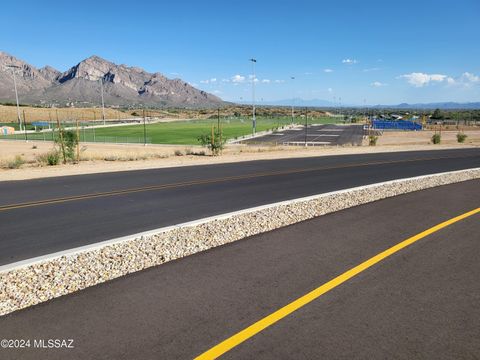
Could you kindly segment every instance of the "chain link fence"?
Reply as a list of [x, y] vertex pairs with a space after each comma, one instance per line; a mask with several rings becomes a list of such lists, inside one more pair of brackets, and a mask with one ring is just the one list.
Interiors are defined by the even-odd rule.
[[[149, 137], [113, 136], [101, 136], [97, 135], [93, 132], [87, 132], [80, 131], [79, 142], [104, 143], [129, 144], [151, 144], [153, 140]], [[54, 141], [58, 136], [57, 132], [38, 132], [34, 133], [29, 132], [25, 133], [18, 133], [10, 135], [0, 135], [0, 140], [8, 140], [17, 141], [21, 140], [26, 141]]]

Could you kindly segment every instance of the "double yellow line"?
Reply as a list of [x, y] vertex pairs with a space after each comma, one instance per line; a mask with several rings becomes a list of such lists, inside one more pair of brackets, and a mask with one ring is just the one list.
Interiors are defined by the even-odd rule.
[[5, 211], [23, 208], [46, 205], [90, 199], [128, 194], [141, 192], [162, 190], [197, 185], [211, 184], [224, 182], [273, 176], [285, 175], [312, 172], [317, 171], [359, 167], [390, 164], [425, 161], [444, 159], [476, 157], [478, 155], [469, 155], [465, 156], [451, 156], [413, 159], [389, 161], [381, 161], [339, 165], [332, 166], [310, 167], [310, 168], [263, 172], [258, 173], [233, 176], [209, 179], [197, 180], [149, 186], [104, 192], [86, 194], [55, 198], [28, 202], [4, 205], [0, 207], [0, 211]]

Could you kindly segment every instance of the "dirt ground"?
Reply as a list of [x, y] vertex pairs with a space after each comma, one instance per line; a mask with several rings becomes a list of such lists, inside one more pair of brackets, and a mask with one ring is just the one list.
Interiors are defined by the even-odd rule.
[[[459, 144], [456, 140], [457, 131], [442, 131], [442, 144], [434, 145], [429, 141], [434, 131], [410, 132], [386, 132], [378, 138], [377, 146], [313, 147], [257, 147], [242, 145], [230, 145], [224, 150], [222, 156], [210, 157], [208, 150], [198, 146], [142, 145], [96, 144], [81, 144], [81, 155], [82, 161], [78, 164], [72, 164], [53, 166], [40, 166], [36, 160], [39, 156], [52, 150], [53, 144], [46, 142], [0, 141], [0, 162], [3, 166], [0, 170], [0, 181], [18, 180], [48, 177], [108, 172], [182, 166], [212, 164], [268, 159], [366, 153], [444, 149], [472, 147], [480, 146], [480, 130], [466, 131], [467, 137], [465, 144]], [[8, 169], [6, 165], [19, 154], [25, 162], [19, 169]]]
[[[405, 131], [401, 132], [397, 131], [392, 131], [388, 132], [386, 131], [378, 138], [377, 145], [423, 145], [431, 143], [431, 139], [435, 132], [431, 130], [427, 130], [423, 131], [415, 131], [417, 132]], [[441, 144], [457, 144], [457, 140], [456, 136], [459, 130], [450, 130], [446, 131], [444, 129], [441, 133]], [[468, 136], [464, 144], [480, 145], [480, 129], [478, 130], [468, 130], [463, 132]]]

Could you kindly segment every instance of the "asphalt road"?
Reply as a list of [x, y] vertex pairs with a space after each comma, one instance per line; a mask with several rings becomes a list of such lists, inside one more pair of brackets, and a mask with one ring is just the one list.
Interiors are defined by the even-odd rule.
[[318, 146], [327, 145], [331, 146], [338, 145], [361, 145], [363, 134], [363, 125], [344, 125], [340, 126], [331, 124], [325, 125], [308, 125], [305, 132], [305, 126], [299, 126], [293, 129], [285, 130], [243, 141], [241, 142], [248, 144], [266, 145], [270, 144], [281, 145], [304, 145], [306, 140], [308, 146]]
[[[480, 166], [480, 149], [336, 156], [261, 161], [205, 166], [197, 166], [63, 177], [0, 183], [0, 265], [114, 238], [214, 215], [279, 201], [388, 180]], [[22, 208], [12, 204], [31, 202]], [[68, 198], [62, 202], [50, 201], [59, 198]]]
[[[74, 339], [74, 349], [0, 349], [0, 359], [186, 359], [195, 357], [227, 338], [342, 273], [388, 248], [435, 225], [478, 207], [480, 203], [480, 179], [421, 191], [379, 201], [330, 214], [271, 232], [258, 235], [140, 272], [29, 308], [0, 318], [0, 339]], [[480, 215], [476, 214], [426, 237], [368, 269], [247, 340], [223, 356], [228, 359], [474, 359], [480, 355], [480, 284], [478, 280], [480, 247]]]

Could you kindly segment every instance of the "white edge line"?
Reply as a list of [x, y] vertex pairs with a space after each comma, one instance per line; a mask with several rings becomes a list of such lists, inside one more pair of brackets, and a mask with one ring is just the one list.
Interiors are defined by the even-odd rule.
[[213, 216], [160, 228], [108, 240], [96, 243], [31, 258], [0, 266], [0, 274], [21, 268], [44, 262], [65, 256], [71, 256], [90, 251], [96, 250], [106, 246], [128, 241], [148, 236], [164, 233], [177, 228], [190, 227], [243, 214], [271, 208], [281, 206], [318, 199], [323, 197], [380, 186], [390, 184], [401, 182], [421, 179], [431, 177], [436, 177], [470, 171], [479, 171], [480, 167], [453, 171], [423, 175], [415, 177], [403, 178], [376, 183], [324, 193], [278, 202], [268, 204]]

